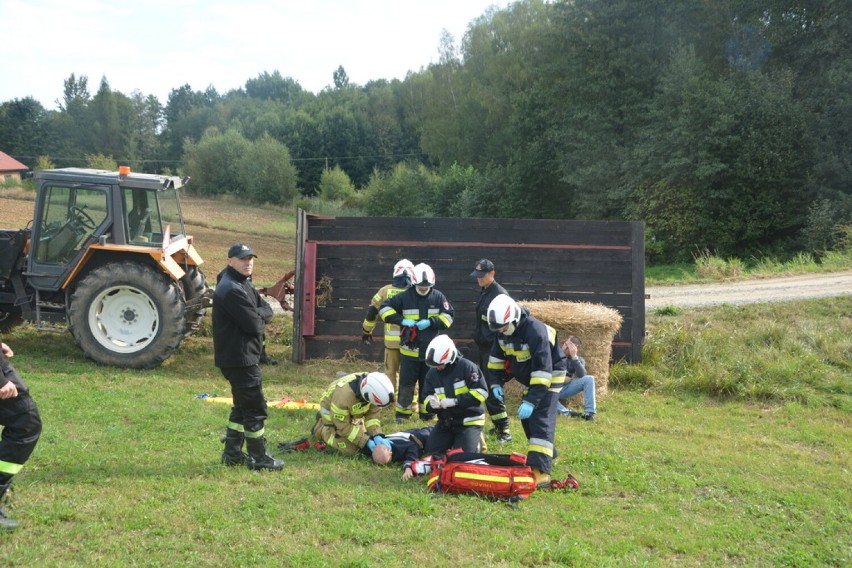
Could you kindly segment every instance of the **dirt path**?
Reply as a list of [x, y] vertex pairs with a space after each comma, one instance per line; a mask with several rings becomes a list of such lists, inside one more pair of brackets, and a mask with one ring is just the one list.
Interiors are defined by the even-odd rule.
[[852, 270], [840, 272], [802, 275], [776, 278], [756, 279], [736, 282], [674, 286], [657, 286], [645, 288], [650, 297], [645, 303], [646, 311], [665, 306], [686, 307], [696, 307], [723, 304], [741, 304], [848, 295], [852, 295]]

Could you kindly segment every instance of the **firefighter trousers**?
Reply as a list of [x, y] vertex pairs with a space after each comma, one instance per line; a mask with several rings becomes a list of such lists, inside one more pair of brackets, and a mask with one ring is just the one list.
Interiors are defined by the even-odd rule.
[[[422, 393], [425, 376], [429, 369], [425, 362], [416, 358], [407, 356], [401, 356], [400, 360], [399, 383], [399, 390], [397, 398], [396, 419], [406, 419], [411, 417], [413, 413], [426, 410], [426, 406], [422, 399]], [[420, 413], [420, 419], [430, 419], [434, 415], [427, 413]], [[417, 399], [415, 402], [415, 388], [417, 392]]]
[[527, 455], [527, 465], [549, 475], [551, 471], [555, 449], [554, 442], [555, 438], [557, 394], [548, 390], [545, 395], [535, 408], [529, 418], [521, 421], [524, 432], [528, 440]]
[[7, 365], [3, 372], [6, 378], [14, 383], [18, 390], [18, 397], [0, 400], [0, 424], [3, 428], [0, 438], [0, 485], [4, 484], [20, 471], [31, 455], [39, 439], [42, 429], [42, 423], [37, 405], [30, 395], [27, 387], [12, 365]]
[[229, 428], [249, 433], [263, 432], [268, 413], [265, 399], [262, 388], [262, 372], [258, 365], [243, 367], [222, 367], [221, 372], [230, 384], [233, 402], [229, 418]]

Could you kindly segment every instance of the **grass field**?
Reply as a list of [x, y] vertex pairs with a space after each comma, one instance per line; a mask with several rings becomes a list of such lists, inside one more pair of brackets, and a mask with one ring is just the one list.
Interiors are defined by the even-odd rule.
[[[0, 565], [19, 566], [650, 566], [849, 566], [852, 561], [852, 482], [852, 420], [852, 296], [746, 307], [725, 306], [648, 315], [648, 336], [643, 365], [614, 367], [595, 423], [559, 418], [554, 476], [576, 475], [580, 491], [537, 492], [516, 507], [468, 496], [451, 497], [427, 493], [422, 479], [403, 482], [398, 469], [311, 451], [284, 455], [284, 471], [259, 473], [218, 465], [228, 407], [194, 398], [201, 393], [227, 395], [226, 383], [212, 363], [212, 345], [208, 332], [190, 338], [161, 368], [143, 372], [96, 366], [85, 359], [68, 334], [44, 333], [26, 325], [3, 337], [16, 351], [15, 363], [40, 406], [45, 428], [37, 449], [15, 483], [9, 512], [22, 528], [0, 536]], [[259, 250], [258, 282], [270, 283], [293, 265], [293, 218], [284, 211], [188, 200], [183, 206], [211, 276], [224, 264], [225, 251], [233, 241], [246, 240]], [[289, 329], [283, 317], [270, 328], [270, 351], [282, 364], [264, 368], [266, 397], [316, 400], [338, 371], [373, 370], [376, 363], [317, 360], [299, 366], [289, 362]], [[271, 446], [306, 435], [314, 412], [273, 410], [266, 427]], [[498, 451], [526, 451], [520, 424], [512, 419], [515, 440]], [[15, 227], [3, 202], [0, 225]], [[386, 429], [395, 429], [388, 411]]]

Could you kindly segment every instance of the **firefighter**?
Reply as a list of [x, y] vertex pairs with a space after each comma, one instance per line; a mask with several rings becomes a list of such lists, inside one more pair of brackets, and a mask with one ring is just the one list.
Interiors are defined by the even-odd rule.
[[[40, 437], [42, 426], [40, 415], [36, 403], [30, 396], [28, 387], [8, 360], [14, 356], [14, 352], [6, 343], [0, 342], [0, 423], [3, 427], [0, 443], [0, 501], [5, 496], [11, 485], [14, 476], [19, 473], [32, 453]], [[10, 531], [18, 528], [18, 523], [8, 516], [0, 505], [0, 531]]]
[[460, 355], [452, 339], [446, 335], [438, 335], [428, 344], [425, 361], [430, 368], [424, 380], [423, 396], [429, 410], [437, 413], [438, 422], [427, 442], [425, 450], [427, 454], [441, 453], [454, 448], [461, 448], [466, 452], [479, 452], [483, 426], [485, 422], [485, 401], [488, 395], [488, 388], [481, 371], [476, 364]]
[[[476, 264], [470, 276], [476, 278], [480, 291], [476, 307], [476, 325], [474, 341], [478, 349], [478, 357], [477, 362], [481, 370], [487, 369], [488, 359], [497, 333], [489, 328], [487, 318], [487, 309], [491, 301], [499, 294], [508, 294], [505, 289], [495, 279], [495, 265], [488, 259], [481, 259]], [[486, 403], [486, 408], [494, 425], [492, 432], [500, 443], [507, 443], [512, 441], [512, 436], [509, 430], [509, 422], [507, 410], [502, 395], [498, 398], [490, 389]]]
[[413, 286], [404, 292], [387, 299], [380, 308], [379, 315], [385, 323], [401, 325], [399, 387], [396, 411], [396, 420], [399, 424], [410, 418], [416, 410], [413, 405], [415, 386], [420, 396], [416, 401], [420, 419], [428, 421], [434, 419], [434, 414], [427, 411], [422, 399], [423, 380], [429, 368], [425, 363], [425, 351], [430, 341], [442, 330], [448, 329], [452, 325], [454, 311], [444, 294], [434, 288], [436, 280], [435, 273], [429, 265], [422, 263], [414, 266], [414, 275]]
[[378, 444], [392, 448], [392, 442], [383, 436], [380, 418], [380, 410], [392, 403], [395, 399], [393, 384], [385, 374], [377, 372], [369, 373], [353, 373], [339, 378], [328, 387], [321, 397], [319, 416], [312, 430], [314, 436], [329, 447], [347, 456], [355, 455], [365, 449], [371, 453]]
[[[387, 299], [405, 291], [412, 284], [414, 264], [406, 259], [401, 259], [394, 267], [391, 284], [386, 285], [379, 289], [372, 299], [362, 323], [362, 342], [369, 344], [372, 340], [372, 334], [377, 322], [377, 317], [382, 304]], [[398, 393], [398, 374], [400, 363], [399, 347], [400, 341], [400, 326], [392, 324], [384, 324], [384, 341], [385, 345], [384, 358], [384, 364], [385, 374], [390, 378]]]
[[502, 384], [513, 378], [523, 385], [523, 399], [517, 412], [528, 440], [527, 463], [533, 470], [537, 485], [548, 486], [555, 449], [554, 444], [557, 398], [565, 379], [567, 360], [556, 340], [556, 330], [531, 316], [528, 310], [520, 308], [509, 295], [498, 295], [489, 305], [487, 312], [489, 326], [498, 333], [488, 361], [489, 383], [496, 395], [502, 398]]
[[[268, 413], [262, 386], [262, 372], [259, 365], [265, 328], [274, 315], [268, 303], [261, 299], [251, 280], [256, 252], [246, 244], [238, 243], [229, 248], [227, 267], [222, 272], [215, 288], [212, 307], [214, 362], [230, 385], [233, 401], [225, 436], [222, 463], [231, 466], [244, 464], [253, 470], [282, 470], [284, 463], [268, 454], [264, 432]], [[241, 450], [244, 442], [249, 455]]]

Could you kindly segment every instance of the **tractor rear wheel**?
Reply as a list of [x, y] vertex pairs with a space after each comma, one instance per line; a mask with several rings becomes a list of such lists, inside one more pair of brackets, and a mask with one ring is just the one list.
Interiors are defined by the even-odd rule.
[[0, 332], [6, 332], [20, 325], [23, 321], [20, 308], [10, 304], [0, 304]]
[[185, 320], [184, 337], [188, 337], [197, 331], [207, 311], [205, 304], [201, 302], [202, 298], [209, 288], [205, 275], [201, 269], [195, 266], [190, 266], [185, 275], [181, 280], [181, 285], [183, 289], [184, 297], [187, 303], [187, 310], [185, 316]]
[[158, 366], [176, 350], [182, 341], [185, 324], [183, 298], [178, 284], [151, 266], [132, 262], [119, 262], [105, 265], [92, 271], [79, 284], [71, 297], [69, 313], [69, 329], [78, 345], [88, 357], [101, 364], [130, 368], [152, 368]]

